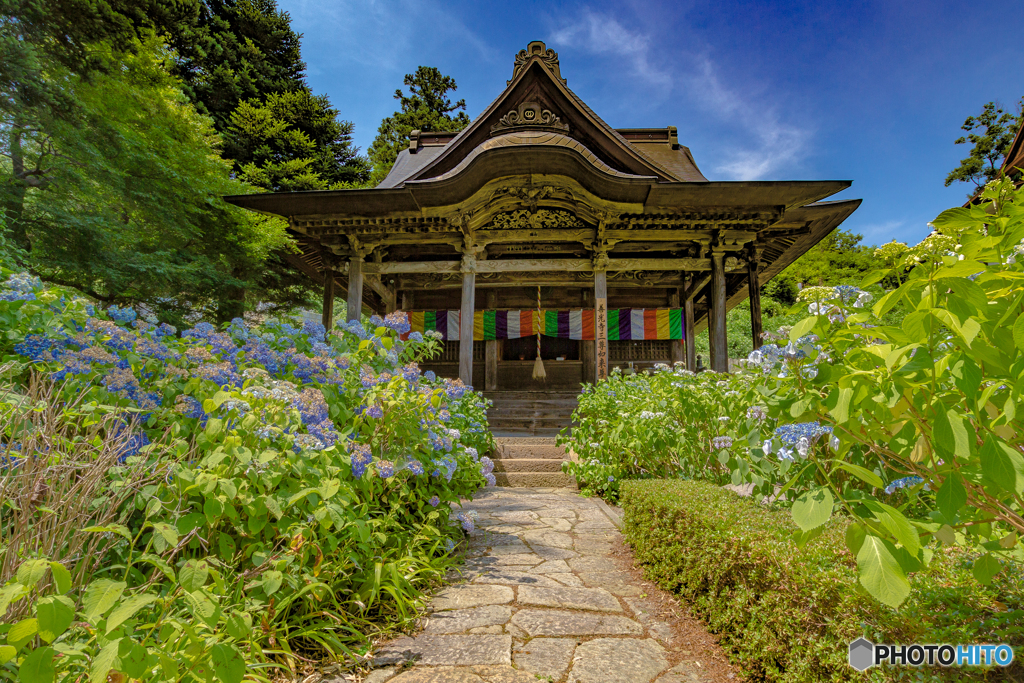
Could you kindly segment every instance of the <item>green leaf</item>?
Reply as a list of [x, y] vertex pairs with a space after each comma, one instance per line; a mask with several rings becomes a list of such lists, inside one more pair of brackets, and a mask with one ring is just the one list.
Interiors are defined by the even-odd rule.
[[1024, 316], [1019, 316], [1016, 320], [1012, 328], [1012, 334], [1015, 346], [1021, 351], [1024, 351]]
[[279, 589], [282, 584], [283, 578], [281, 571], [264, 571], [262, 584], [267, 595], [271, 595]]
[[808, 531], [824, 524], [831, 516], [834, 503], [833, 496], [828, 489], [821, 487], [804, 493], [793, 503], [791, 514], [797, 525], [804, 531]]
[[917, 531], [900, 511], [895, 508], [876, 501], [864, 501], [865, 506], [873, 512], [881, 523], [899, 542], [905, 548], [912, 554], [916, 556], [921, 547]]
[[818, 316], [811, 316], [813, 317], [806, 318], [794, 325], [789, 334], [790, 341], [794, 342], [808, 333], [814, 328], [818, 321]]
[[212, 418], [208, 420], [207, 425], [204, 431], [205, 435], [210, 438], [214, 438], [222, 432], [223, 428], [223, 420], [216, 418]]
[[837, 468], [844, 470], [855, 476], [865, 482], [876, 488], [884, 488], [885, 485], [882, 479], [876, 474], [858, 465], [838, 460], [834, 461]]
[[41, 559], [24, 561], [18, 568], [16, 574], [16, 578], [19, 583], [30, 588], [34, 587], [44, 578], [49, 567], [49, 561]]
[[230, 636], [238, 640], [242, 640], [246, 638], [250, 635], [252, 628], [252, 617], [247, 613], [234, 611], [227, 619], [225, 626], [227, 631]]
[[30, 593], [30, 589], [19, 583], [10, 583], [0, 589], [0, 617], [6, 614], [9, 605], [23, 598]]
[[164, 559], [156, 555], [150, 553], [146, 553], [139, 557], [137, 561], [150, 564], [157, 568], [169, 581], [174, 582], [176, 581], [174, 570]]
[[866, 528], [861, 524], [853, 522], [847, 527], [845, 538], [845, 542], [848, 548], [855, 557], [858, 554], [863, 544], [866, 534]]
[[108, 674], [118, 660], [118, 652], [121, 639], [116, 639], [107, 643], [94, 658], [92, 664], [90, 671], [90, 683], [106, 683]]
[[18, 680], [22, 683], [53, 683], [55, 676], [54, 651], [52, 647], [47, 646], [38, 648], [29, 653], [22, 662], [18, 674]]
[[146, 671], [146, 662], [148, 654], [147, 648], [140, 643], [136, 643], [126, 638], [121, 641], [118, 656], [120, 669], [127, 674], [130, 679], [138, 679], [142, 678]]
[[211, 648], [210, 657], [213, 664], [214, 673], [218, 680], [224, 683], [240, 683], [245, 675], [246, 669], [245, 661], [238, 649], [231, 645], [219, 643]]
[[910, 594], [910, 583], [886, 541], [875, 536], [868, 535], [864, 539], [857, 557], [860, 583], [871, 595], [884, 604], [894, 608], [899, 606]]
[[[72, 588], [72, 577], [70, 571], [58, 562], [51, 562], [50, 567], [55, 586], [57, 592], [61, 594], [67, 593]], [[0, 615], [2, 615], [2, 610], [0, 610]]]
[[1002, 566], [998, 559], [989, 552], [975, 560], [972, 570], [972, 573], [979, 582], [983, 584], [990, 584], [992, 580], [1001, 570]]
[[837, 401], [836, 406], [829, 411], [837, 423], [843, 423], [847, 421], [849, 417], [849, 408], [851, 400], [853, 396], [853, 388], [840, 388], [837, 393]]
[[178, 544], [179, 536], [177, 529], [173, 526], [167, 523], [160, 522], [153, 524], [154, 529], [172, 548]]
[[194, 616], [204, 622], [212, 628], [216, 627], [220, 613], [220, 608], [204, 591], [200, 590], [186, 594], [186, 602]]
[[40, 600], [37, 604], [37, 615], [40, 638], [47, 643], [51, 643], [68, 629], [75, 617], [74, 604], [69, 598], [62, 596], [52, 596]]
[[6, 664], [7, 662], [12, 660], [17, 655], [17, 649], [9, 645], [0, 645], [0, 665]]
[[200, 589], [206, 582], [209, 575], [209, 566], [205, 560], [189, 560], [184, 565], [179, 572], [179, 581], [182, 588], [189, 592], [194, 592]]
[[948, 522], [953, 522], [958, 512], [967, 502], [967, 492], [957, 473], [951, 473], [945, 480], [936, 495], [936, 500], [939, 510]]
[[160, 598], [156, 595], [150, 594], [143, 594], [130, 597], [118, 606], [110, 615], [107, 619], [106, 626], [106, 632], [108, 635], [125, 621], [133, 616], [141, 609], [147, 605], [157, 602]]
[[951, 546], [955, 544], [956, 538], [955, 530], [949, 524], [944, 524], [935, 532], [934, 537], [946, 546]]
[[984, 477], [993, 484], [1008, 492], [1017, 493], [1024, 491], [1024, 457], [1018, 452], [996, 439], [992, 435], [988, 435], [981, 450], [980, 461]]
[[13, 625], [7, 633], [7, 642], [12, 645], [18, 648], [38, 633], [38, 618], [27, 618]]
[[209, 497], [204, 500], [203, 510], [209, 524], [214, 525], [219, 517], [223, 514], [224, 508], [223, 504], [216, 498], [212, 497]]
[[106, 613], [120, 598], [126, 587], [126, 583], [114, 581], [109, 579], [100, 579], [91, 583], [85, 591], [82, 604], [82, 610], [87, 621], [94, 623]]

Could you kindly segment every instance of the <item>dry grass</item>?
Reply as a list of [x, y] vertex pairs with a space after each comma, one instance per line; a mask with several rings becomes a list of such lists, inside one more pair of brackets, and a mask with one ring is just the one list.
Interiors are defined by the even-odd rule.
[[[61, 404], [59, 387], [33, 377], [27, 391], [11, 386], [2, 387], [3, 402], [0, 406], [0, 511], [0, 585], [10, 579], [23, 560], [42, 557], [63, 563], [71, 572], [77, 584], [89, 578], [106, 550], [125, 539], [115, 534], [82, 531], [87, 528], [122, 523], [135, 506], [128, 503], [149, 484], [166, 475], [166, 465], [172, 458], [162, 458], [160, 468], [152, 468], [153, 456], [132, 464], [120, 463], [132, 434], [120, 416], [98, 414], [81, 396], [71, 402]], [[168, 451], [161, 443], [153, 448]]]

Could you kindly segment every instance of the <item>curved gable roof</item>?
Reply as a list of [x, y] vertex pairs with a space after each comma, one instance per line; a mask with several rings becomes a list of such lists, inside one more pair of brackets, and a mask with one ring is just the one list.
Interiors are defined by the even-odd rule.
[[559, 132], [579, 142], [610, 168], [629, 175], [652, 176], [663, 182], [693, 180], [693, 174], [685, 177], [641, 150], [640, 145], [633, 145], [592, 111], [584, 102], [569, 89], [560, 75], [556, 54], [537, 40], [520, 54], [511, 80], [504, 91], [465, 129], [460, 133], [426, 164], [417, 164], [417, 169], [402, 180], [427, 180], [448, 173], [497, 132], [534, 129], [553, 130], [549, 123], [516, 121], [515, 114], [523, 105], [534, 104], [538, 110], [550, 113], [560, 124]]

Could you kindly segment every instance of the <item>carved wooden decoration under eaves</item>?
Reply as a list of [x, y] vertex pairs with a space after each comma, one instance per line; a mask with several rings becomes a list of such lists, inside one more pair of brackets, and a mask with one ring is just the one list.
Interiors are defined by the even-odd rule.
[[[523, 69], [531, 57], [538, 56], [543, 64], [550, 70], [557, 79], [561, 80], [563, 84], [567, 81], [561, 77], [559, 64], [558, 55], [553, 49], [547, 48], [545, 44], [541, 41], [534, 41], [529, 43], [526, 49], [522, 50], [516, 55], [512, 79], [514, 80]], [[511, 83], [510, 79], [507, 84]]]
[[534, 102], [524, 102], [515, 109], [508, 112], [491, 129], [491, 135], [500, 134], [513, 129], [526, 128], [565, 133], [569, 132], [569, 126], [560, 120], [559, 116], [546, 109], [542, 109], [540, 105]]
[[569, 211], [540, 209], [532, 213], [527, 210], [520, 210], [502, 213], [495, 215], [491, 224], [486, 228], [502, 230], [563, 228], [583, 228], [585, 224]]

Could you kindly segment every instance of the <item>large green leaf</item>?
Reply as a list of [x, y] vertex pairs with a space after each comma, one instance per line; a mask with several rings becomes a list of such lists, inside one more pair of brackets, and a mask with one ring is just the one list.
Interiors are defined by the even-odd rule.
[[50, 565], [51, 572], [57, 592], [62, 594], [67, 592], [71, 589], [72, 583], [72, 577], [70, 571], [58, 562], [51, 562]]
[[853, 388], [842, 388], [834, 392], [837, 398], [835, 407], [830, 409], [830, 413], [837, 423], [841, 424], [847, 421], [849, 417], [849, 413], [850, 403], [853, 396]]
[[1015, 322], [1012, 329], [1013, 339], [1016, 346], [1020, 351], [1024, 351], [1024, 316], [1019, 316]]
[[34, 587], [44, 578], [49, 568], [49, 561], [41, 559], [24, 561], [18, 568], [16, 574], [16, 578], [19, 583], [25, 586]]
[[124, 601], [107, 617], [106, 632], [108, 635], [125, 621], [135, 615], [139, 610], [148, 605], [159, 600], [159, 596], [152, 594], [142, 594], [133, 596]]
[[919, 535], [917, 531], [900, 511], [893, 507], [876, 501], [869, 500], [864, 502], [865, 506], [873, 512], [880, 522], [900, 543], [904, 547], [913, 555], [917, 555], [921, 548]]
[[7, 662], [12, 660], [17, 655], [17, 649], [9, 645], [0, 645], [0, 665], [6, 664]]
[[90, 584], [83, 595], [82, 610], [87, 621], [95, 623], [100, 618], [118, 601], [126, 588], [126, 584], [108, 579], [98, 579]]
[[876, 488], [884, 488], [885, 484], [879, 475], [866, 469], [858, 465], [837, 460], [834, 465], [839, 469], [845, 470], [859, 479], [867, 483]]
[[860, 583], [871, 595], [881, 602], [892, 607], [897, 607], [906, 599], [910, 592], [910, 583], [895, 557], [884, 540], [875, 536], [867, 535], [863, 541], [857, 559]]
[[189, 560], [184, 565], [179, 572], [179, 580], [180, 584], [186, 591], [193, 592], [199, 590], [206, 582], [209, 575], [209, 566], [205, 560]]
[[94, 658], [90, 670], [90, 683], [106, 683], [108, 675], [118, 661], [118, 653], [120, 645], [122, 639], [114, 639], [106, 644]]
[[51, 596], [41, 599], [37, 604], [37, 615], [40, 638], [49, 644], [66, 631], [75, 618], [74, 603], [68, 598], [64, 596]]
[[967, 502], [967, 492], [958, 474], [952, 472], [945, 480], [936, 494], [936, 500], [939, 510], [949, 523], [953, 522], [958, 512]]
[[834, 503], [833, 496], [829, 490], [823, 487], [804, 492], [794, 503], [791, 510], [792, 517], [798, 526], [804, 531], [808, 531], [824, 524], [831, 516]]
[[23, 683], [53, 683], [55, 676], [54, 651], [52, 647], [47, 646], [38, 648], [29, 653], [22, 662], [18, 674], [18, 682]]
[[1018, 493], [1024, 492], [1024, 456], [991, 435], [988, 435], [981, 450], [980, 462], [984, 476], [989, 481], [1007, 492]]
[[213, 646], [210, 654], [215, 676], [223, 683], [241, 683], [246, 671], [246, 663], [241, 653], [232, 645], [220, 643]]
[[1002, 566], [998, 559], [990, 553], [986, 554], [976, 559], [972, 568], [972, 573], [979, 582], [985, 584], [990, 584], [992, 579], [997, 574], [1001, 571]]
[[804, 319], [795, 324], [792, 328], [789, 335], [790, 340], [794, 342], [808, 333], [814, 328], [818, 320], [818, 316], [813, 316]]
[[18, 648], [39, 632], [38, 618], [28, 618], [20, 621], [13, 625], [7, 633], [7, 642], [12, 645]]

